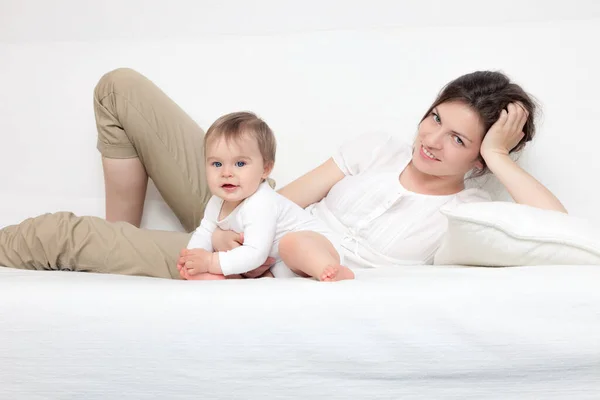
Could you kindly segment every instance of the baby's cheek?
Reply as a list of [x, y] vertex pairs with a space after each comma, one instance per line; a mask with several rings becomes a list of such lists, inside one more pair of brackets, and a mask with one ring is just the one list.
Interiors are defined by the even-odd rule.
[[213, 187], [218, 185], [218, 177], [213, 173], [207, 173], [207, 182], [210, 187]]

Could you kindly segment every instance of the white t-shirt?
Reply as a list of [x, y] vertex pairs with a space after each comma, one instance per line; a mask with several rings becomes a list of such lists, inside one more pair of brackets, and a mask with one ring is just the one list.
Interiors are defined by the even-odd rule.
[[343, 145], [332, 158], [346, 176], [334, 186], [323, 200], [307, 208], [313, 215], [326, 222], [329, 227], [341, 236], [346, 266], [352, 268], [403, 265], [415, 265], [432, 263], [434, 255], [447, 228], [447, 218], [439, 211], [443, 207], [452, 207], [462, 203], [492, 200], [486, 192], [480, 189], [466, 189], [456, 194], [442, 196], [418, 194], [407, 190], [400, 184], [399, 177], [412, 158], [412, 145], [388, 134], [372, 134], [362, 136]]
[[212, 235], [217, 226], [224, 230], [232, 230], [239, 233], [244, 232], [244, 245], [225, 252], [219, 252], [219, 259], [222, 271], [224, 275], [238, 274], [248, 272], [262, 265], [268, 256], [273, 257], [279, 263], [280, 259], [278, 247], [280, 239], [287, 233], [306, 230], [320, 233], [329, 239], [340, 254], [343, 264], [343, 254], [338, 236], [321, 221], [293, 202], [274, 191], [265, 181], [253, 195], [247, 198], [224, 219], [218, 220], [223, 203], [222, 199], [216, 196], [212, 196], [205, 209], [204, 217], [200, 225], [194, 232], [186, 248], [200, 248], [212, 252]]

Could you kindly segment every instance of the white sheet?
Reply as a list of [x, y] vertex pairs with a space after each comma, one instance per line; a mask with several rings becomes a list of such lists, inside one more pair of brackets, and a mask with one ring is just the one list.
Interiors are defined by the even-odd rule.
[[211, 282], [189, 282], [64, 272], [33, 272], [0, 268], [0, 399], [230, 399], [384, 399], [596, 399], [600, 397], [600, 267], [555, 266], [495, 269], [438, 267], [404, 267], [395, 269], [362, 271], [356, 281], [331, 284], [300, 279]]

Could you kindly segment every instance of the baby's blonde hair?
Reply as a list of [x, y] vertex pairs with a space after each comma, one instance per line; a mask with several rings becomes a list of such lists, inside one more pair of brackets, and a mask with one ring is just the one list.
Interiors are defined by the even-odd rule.
[[274, 164], [276, 152], [276, 139], [270, 127], [261, 119], [255, 114], [251, 112], [234, 112], [220, 117], [210, 126], [204, 138], [204, 149], [206, 150], [209, 141], [216, 139], [223, 138], [227, 141], [240, 139], [239, 138], [247, 133], [256, 139], [265, 165], [270, 164]]

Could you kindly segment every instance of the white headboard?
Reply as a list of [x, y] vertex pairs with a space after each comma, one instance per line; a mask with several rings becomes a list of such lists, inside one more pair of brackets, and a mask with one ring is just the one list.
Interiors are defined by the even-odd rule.
[[[81, 214], [104, 215], [103, 183], [92, 109], [92, 91], [101, 74], [123, 65], [139, 70], [159, 85], [205, 129], [222, 113], [245, 109], [259, 113], [278, 134], [278, 161], [273, 175], [281, 186], [325, 160], [345, 140], [368, 131], [389, 131], [408, 138], [415, 134], [416, 124], [443, 84], [460, 75], [478, 69], [502, 70], [538, 99], [544, 112], [539, 124], [538, 135], [522, 156], [519, 162], [558, 195], [572, 214], [600, 220], [597, 204], [600, 166], [593, 158], [600, 147], [600, 59], [595, 38], [600, 37], [600, 3], [592, 1], [510, 1], [483, 3], [477, 0], [416, 2], [380, 1], [198, 1], [193, 3], [149, 1], [57, 2], [3, 0], [0, 12], [0, 199], [0, 226], [42, 212], [69, 210]], [[155, 228], [181, 229], [154, 189], [150, 190], [144, 226]]]

